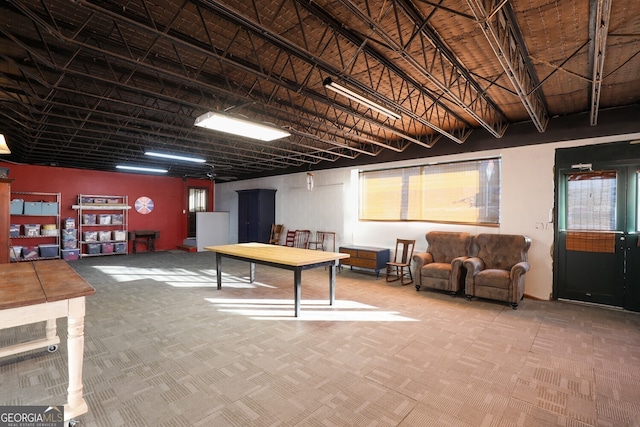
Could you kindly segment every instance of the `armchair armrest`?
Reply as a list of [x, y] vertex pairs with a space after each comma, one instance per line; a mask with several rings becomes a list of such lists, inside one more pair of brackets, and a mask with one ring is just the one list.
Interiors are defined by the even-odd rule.
[[467, 270], [467, 277], [474, 277], [478, 272], [482, 271], [485, 267], [485, 263], [481, 258], [475, 257], [470, 257], [463, 261], [464, 266]]
[[414, 254], [413, 259], [415, 263], [415, 267], [418, 271], [425, 265], [433, 262], [433, 258], [432, 254], [428, 253], [417, 253], [419, 254]]
[[484, 269], [485, 265], [484, 261], [480, 258], [476, 257], [471, 257], [466, 259], [463, 263], [463, 265], [466, 269], [465, 289], [465, 293], [468, 300], [470, 300], [472, 295], [474, 295], [475, 291], [475, 275]]
[[513, 281], [518, 278], [522, 276], [527, 272], [529, 271], [529, 266], [528, 262], [524, 261], [521, 261], [513, 266], [510, 271], [510, 279]]

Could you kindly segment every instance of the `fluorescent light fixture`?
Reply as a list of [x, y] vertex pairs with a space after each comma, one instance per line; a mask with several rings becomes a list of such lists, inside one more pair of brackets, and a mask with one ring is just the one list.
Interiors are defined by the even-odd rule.
[[133, 166], [121, 165], [117, 165], [116, 168], [119, 169], [138, 171], [144, 172], [163, 173], [167, 173], [168, 171], [169, 170], [156, 168], [143, 167]]
[[198, 163], [204, 163], [207, 161], [204, 159], [186, 156], [155, 152], [151, 151], [147, 151], [144, 155], [169, 159], [185, 161], [193, 162]]
[[11, 154], [11, 152], [6, 142], [6, 140], [3, 134], [0, 134], [0, 154]]
[[401, 115], [382, 106], [340, 85], [332, 81], [331, 77], [327, 77], [323, 82], [324, 87], [348, 98], [359, 103], [392, 119], [400, 119]]
[[264, 141], [271, 141], [290, 136], [290, 133], [280, 128], [266, 124], [258, 123], [228, 115], [214, 112], [209, 112], [196, 118], [195, 125], [209, 129]]

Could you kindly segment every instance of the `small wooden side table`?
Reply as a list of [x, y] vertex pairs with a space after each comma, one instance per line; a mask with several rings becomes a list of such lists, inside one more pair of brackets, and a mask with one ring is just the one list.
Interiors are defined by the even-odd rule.
[[386, 264], [390, 259], [390, 250], [385, 248], [362, 246], [341, 246], [338, 252], [350, 254], [349, 258], [341, 260], [341, 265], [349, 265], [351, 268], [356, 267], [375, 270], [376, 278], [379, 278], [379, 271], [386, 268]]

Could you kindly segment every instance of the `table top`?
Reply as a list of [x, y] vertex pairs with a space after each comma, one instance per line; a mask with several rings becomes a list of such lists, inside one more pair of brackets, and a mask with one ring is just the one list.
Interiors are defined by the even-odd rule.
[[95, 294], [95, 289], [91, 286], [63, 260], [47, 260], [41, 261], [0, 264], [0, 309], [5, 309], [33, 305], [91, 295]]
[[375, 247], [368, 246], [350, 245], [344, 245], [339, 247], [340, 250], [344, 249], [353, 250], [360, 250], [365, 251], [376, 252], [389, 251], [389, 249], [387, 248]]
[[205, 250], [248, 259], [290, 266], [299, 267], [326, 262], [349, 257], [350, 254], [297, 248], [259, 243], [243, 243], [236, 244], [213, 246], [204, 246]]

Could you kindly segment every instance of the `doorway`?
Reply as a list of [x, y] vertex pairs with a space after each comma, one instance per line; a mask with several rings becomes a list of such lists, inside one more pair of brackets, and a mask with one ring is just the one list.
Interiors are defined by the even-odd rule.
[[207, 188], [199, 187], [188, 187], [188, 202], [187, 225], [187, 238], [196, 238], [196, 212], [208, 212], [208, 207], [209, 193]]
[[556, 151], [556, 223], [554, 251], [554, 293], [555, 297], [617, 307], [640, 312], [640, 250], [638, 239], [640, 208], [638, 193], [640, 186], [640, 146], [628, 142], [560, 150]]

